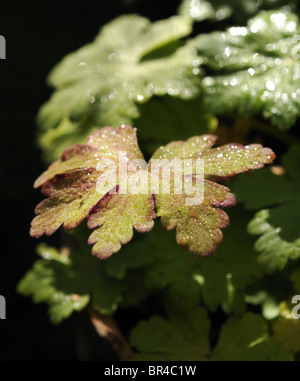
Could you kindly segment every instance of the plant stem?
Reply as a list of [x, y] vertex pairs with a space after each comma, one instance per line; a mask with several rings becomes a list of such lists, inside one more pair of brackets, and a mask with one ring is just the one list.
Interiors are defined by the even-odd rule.
[[132, 351], [128, 343], [122, 334], [113, 318], [113, 317], [101, 314], [89, 307], [89, 314], [93, 325], [98, 334], [110, 342], [114, 350], [118, 356], [121, 361], [129, 360], [132, 356]]

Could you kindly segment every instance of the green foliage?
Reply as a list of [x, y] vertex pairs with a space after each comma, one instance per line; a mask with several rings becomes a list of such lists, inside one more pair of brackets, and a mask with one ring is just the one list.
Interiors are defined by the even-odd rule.
[[[144, 233], [153, 229], [155, 216], [161, 217], [162, 225], [168, 230], [176, 229], [176, 239], [179, 245], [188, 245], [190, 251], [204, 256], [211, 254], [222, 239], [221, 228], [225, 228], [229, 222], [227, 214], [218, 208], [235, 205], [235, 200], [228, 188], [200, 177], [201, 175], [210, 176], [230, 176], [234, 174], [260, 168], [265, 164], [272, 162], [275, 156], [271, 150], [258, 144], [246, 146], [231, 144], [211, 149], [217, 138], [211, 134], [191, 138], [186, 141], [173, 142], [157, 150], [147, 166], [139, 149], [136, 136], [136, 130], [123, 124], [120, 128], [106, 127], [89, 136], [86, 146], [78, 144], [65, 150], [60, 160], [53, 163], [35, 182], [36, 187], [43, 184], [42, 193], [49, 197], [37, 206], [35, 211], [38, 216], [32, 221], [31, 236], [38, 238], [44, 234], [51, 235], [63, 224], [66, 230], [70, 230], [78, 226], [87, 217], [89, 229], [95, 229], [88, 240], [89, 244], [94, 244], [92, 253], [103, 260], [121, 249], [121, 245], [129, 242], [133, 236], [133, 229]], [[193, 160], [189, 173], [181, 160]], [[120, 154], [125, 153], [127, 158], [124, 163], [120, 163]], [[171, 161], [175, 159], [179, 161], [179, 172]], [[203, 160], [203, 167], [196, 164], [195, 159]], [[161, 173], [166, 168], [169, 176], [164, 177]], [[168, 160], [167, 164], [162, 160]]]
[[[283, 269], [289, 258], [294, 260], [300, 257], [300, 220], [298, 211], [300, 203], [299, 195], [300, 187], [300, 148], [297, 146], [293, 146], [286, 155], [283, 156], [282, 161], [285, 173], [281, 175], [277, 175], [271, 172], [269, 168], [265, 168], [257, 175], [256, 173], [236, 180], [233, 186], [234, 191], [240, 201], [245, 203], [246, 208], [250, 209], [259, 210], [254, 218], [249, 225], [249, 233], [261, 236], [256, 243], [255, 247], [261, 254], [259, 259], [266, 269], [271, 272], [277, 269]], [[260, 190], [254, 191], [256, 184], [260, 184]], [[261, 209], [270, 207], [270, 209]]]
[[[145, 300], [150, 295], [163, 289], [163, 298], [177, 301], [183, 305], [196, 306], [200, 300], [211, 310], [215, 311], [220, 306], [227, 312], [241, 313], [246, 306], [243, 300], [245, 289], [263, 274], [256, 260], [257, 257], [253, 248], [254, 238], [246, 234], [246, 223], [250, 217], [240, 207], [230, 212], [231, 224], [227, 229], [222, 243], [214, 255], [208, 258], [194, 258], [186, 249], [176, 245], [173, 232], [166, 233], [158, 224], [148, 235], [135, 237], [129, 246], [124, 246], [122, 250], [103, 262], [103, 270], [107, 276], [120, 280], [127, 287], [126, 294], [121, 303], [130, 305], [128, 298], [133, 298], [133, 293], [140, 300]], [[140, 288], [136, 288], [136, 275], [140, 276]]]
[[294, 285], [294, 288], [296, 292], [300, 293], [300, 268], [295, 269], [291, 275], [291, 279]]
[[157, 361], [170, 361], [187, 360], [202, 361], [206, 360], [217, 361], [266, 361], [270, 360], [281, 361], [286, 361], [294, 359], [289, 352], [284, 350], [277, 343], [270, 340], [268, 336], [266, 324], [260, 316], [251, 313], [247, 313], [240, 318], [233, 317], [229, 318], [222, 328], [220, 334], [219, 339], [215, 347], [211, 349], [209, 341], [209, 335], [210, 323], [206, 311], [201, 308], [196, 308], [195, 310], [178, 313], [169, 315], [169, 321], [159, 316], [154, 316], [148, 321], [139, 323], [133, 330], [131, 334], [131, 343], [140, 353], [136, 354], [136, 360]]
[[219, 21], [232, 16], [235, 22], [244, 22], [248, 17], [253, 15], [261, 9], [267, 9], [285, 6], [285, 7], [289, 6], [290, 9], [295, 10], [299, 2], [298, 0], [292, 0], [288, 1], [284, 0], [265, 0], [261, 1], [253, 0], [238, 0], [240, 1], [232, 0], [183, 0], [179, 10], [180, 14], [192, 17], [195, 21], [201, 21], [206, 19], [210, 19], [214, 21]]
[[213, 70], [215, 75], [203, 78], [204, 100], [204, 109], [213, 114], [220, 114], [231, 111], [237, 112], [243, 117], [248, 118], [253, 115], [260, 113], [281, 129], [288, 129], [294, 124], [299, 114], [299, 103], [300, 99], [299, 88], [299, 78], [300, 67], [298, 49], [299, 23], [297, 15], [281, 11], [264, 11], [248, 21], [247, 27], [230, 27], [224, 32], [214, 32], [208, 35], [201, 35], [195, 38], [194, 43], [206, 66]]
[[[177, 245], [172, 232], [166, 233], [159, 224], [146, 236], [135, 236], [130, 245], [124, 246], [120, 252], [102, 262], [89, 255], [85, 242], [87, 233], [81, 234], [76, 229], [72, 235], [76, 237], [75, 247], [60, 252], [42, 243], [38, 248], [38, 253], [43, 259], [36, 262], [32, 270], [28, 272], [17, 289], [24, 295], [32, 295], [35, 302], [46, 302], [50, 305], [49, 313], [52, 321], [59, 322], [69, 316], [78, 307], [83, 307], [89, 302], [102, 313], [113, 313], [119, 305], [125, 307], [133, 306], [146, 301], [148, 297], [159, 292], [163, 301], [171, 300], [192, 309], [202, 301], [209, 310], [214, 311], [220, 306], [228, 313], [241, 313], [245, 310], [244, 296], [247, 286], [262, 276], [262, 272], [256, 260], [256, 255], [253, 249], [253, 238], [246, 234], [246, 222], [249, 217], [240, 207], [230, 213], [231, 223], [227, 230], [223, 241], [218, 250], [212, 257], [196, 259], [185, 249]], [[68, 304], [66, 312], [57, 305], [58, 296]], [[137, 281], [140, 287], [136, 287]]]
[[196, 57], [193, 49], [188, 46], [181, 46], [179, 40], [190, 33], [192, 27], [190, 18], [178, 16], [151, 24], [148, 19], [135, 15], [126, 15], [118, 18], [102, 28], [94, 42], [67, 56], [51, 73], [48, 81], [56, 90], [51, 99], [42, 107], [38, 117], [40, 127], [40, 145], [45, 150], [47, 159], [51, 161], [58, 158], [62, 150], [71, 144], [83, 142], [86, 136], [97, 129], [97, 126], [111, 125], [115, 127], [126, 123], [131, 124], [134, 118], [139, 116], [137, 103], [144, 103], [154, 95], [162, 96], [168, 94], [187, 99], [198, 93], [197, 78], [193, 71], [197, 65], [193, 63]]
[[[146, 320], [138, 322], [129, 335], [137, 360], [211, 360], [215, 361], [248, 360], [291, 360], [299, 355], [299, 321], [291, 317], [291, 297], [300, 291], [300, 219], [300, 149], [295, 136], [300, 101], [299, 20], [289, 9], [296, 10], [300, 1], [267, 0], [259, 3], [255, 0], [184, 0], [179, 11], [180, 15], [152, 23], [139, 15], [122, 16], [103, 27], [94, 41], [63, 59], [49, 75], [49, 84], [55, 89], [51, 98], [39, 111], [39, 143], [46, 161], [57, 160], [34, 183], [46, 197], [37, 207], [31, 230], [31, 236], [51, 235], [63, 225], [69, 233], [62, 233], [64, 246], [60, 251], [42, 244], [37, 247], [40, 258], [18, 284], [20, 294], [31, 296], [36, 303], [47, 302], [52, 323], [58, 323], [87, 306], [107, 315], [132, 307], [142, 312]], [[161, 192], [168, 182], [155, 169], [156, 159], [178, 160], [192, 159], [190, 174], [178, 176], [175, 167], [170, 168], [170, 192]], [[214, 25], [223, 29], [189, 38], [195, 21], [208, 20], [223, 22]], [[125, 186], [120, 177], [119, 152], [127, 152], [127, 184], [134, 192], [123, 192]], [[194, 197], [188, 191], [195, 183], [205, 193], [201, 203], [189, 203]], [[262, 169], [263, 165], [272, 163], [275, 157], [271, 149], [262, 147], [261, 143], [275, 146], [279, 165]], [[226, 214], [222, 209], [234, 205], [236, 198], [240, 204]], [[184, 182], [184, 191], [178, 195], [178, 178]], [[116, 163], [116, 172], [110, 170], [108, 161]], [[213, 148], [218, 135], [223, 146]], [[80, 224], [85, 218], [92, 233]], [[89, 254], [86, 241], [93, 246], [93, 256]], [[195, 159], [203, 159], [203, 167], [197, 167]], [[239, 130], [230, 127], [242, 119]], [[195, 24], [194, 32], [206, 24]], [[232, 180], [232, 176], [250, 171]], [[158, 216], [162, 224], [153, 224]], [[239, 26], [230, 25], [233, 19]]]
[[37, 261], [34, 266], [25, 276], [18, 285], [18, 291], [24, 295], [32, 295], [34, 302], [38, 303], [43, 302], [47, 302], [49, 306], [49, 312], [50, 318], [53, 323], [58, 323], [69, 316], [74, 311], [80, 311], [91, 301], [92, 305], [102, 313], [111, 314], [117, 307], [121, 297], [116, 283], [112, 279], [108, 279], [102, 271], [98, 260], [92, 257], [84, 256], [82, 252], [74, 250], [66, 254], [64, 252], [60, 253], [53, 248], [49, 248], [46, 244], [41, 244], [38, 248], [38, 254], [44, 258]]
[[[39, 237], [45, 233], [50, 236], [63, 224], [66, 229], [70, 230], [78, 226], [84, 218], [88, 217], [88, 224], [91, 229], [96, 229], [89, 238], [89, 243], [94, 244], [93, 254], [101, 258], [108, 257], [121, 248], [121, 244], [129, 242], [133, 235], [133, 228], [141, 232], [146, 232], [152, 229], [154, 222], [154, 203], [150, 193], [131, 194], [128, 190], [127, 194], [121, 194], [117, 189], [118, 184], [116, 171], [112, 172], [106, 159], [118, 166], [119, 162], [119, 152], [125, 150], [128, 160], [143, 159], [137, 144], [135, 130], [128, 126], [124, 126], [117, 129], [106, 127], [90, 136], [86, 145], [76, 145], [64, 151], [61, 161], [55, 162], [36, 182], [36, 186], [43, 184], [42, 193], [50, 198], [41, 202], [36, 209], [37, 217], [32, 221], [31, 236]], [[128, 172], [128, 183], [143, 175], [143, 172], [135, 169]], [[114, 194], [108, 194], [111, 190], [115, 190]]]
[[276, 322], [273, 327], [274, 334], [273, 335], [273, 339], [281, 344], [285, 348], [293, 353], [297, 353], [300, 352], [300, 319], [292, 319], [291, 311], [294, 306], [292, 303], [282, 302], [279, 307], [280, 313], [279, 318]]
[[[247, 286], [263, 274], [256, 260], [256, 255], [253, 249], [253, 238], [246, 234], [246, 222], [249, 217], [242, 209], [238, 208], [230, 211], [231, 224], [226, 230], [223, 241], [217, 251], [211, 257], [195, 260], [185, 253], [182, 248], [176, 245], [171, 234], [167, 234], [160, 230], [149, 234], [149, 239], [143, 244], [153, 258], [153, 263], [147, 266], [144, 277], [146, 285], [156, 288], [167, 287], [165, 298], [175, 300], [182, 305], [196, 306], [201, 300], [211, 311], [215, 311], [220, 306], [228, 313], [240, 313], [245, 309], [244, 293]], [[117, 261], [120, 255], [110, 259]]]
[[[165, 145], [170, 142], [170, 135], [175, 140], [187, 140], [190, 136], [214, 133], [218, 125], [218, 121], [216, 117], [208, 113], [204, 108], [200, 108], [199, 97], [188, 100], [170, 96], [160, 97], [156, 97], [149, 101], [143, 104], [139, 104], [139, 112], [140, 116], [133, 122], [138, 126], [139, 140], [140, 145], [143, 149], [143, 152], [149, 156], [160, 146]], [[185, 128], [182, 127], [184, 124]]]
[[256, 241], [255, 247], [257, 251], [261, 252], [259, 260], [269, 272], [275, 271], [277, 269], [283, 269], [290, 258], [294, 260], [300, 257], [300, 240], [299, 238], [292, 242], [287, 241], [282, 239], [280, 235], [281, 229], [280, 227], [274, 227], [267, 222], [270, 215], [269, 210], [261, 210], [249, 224], [249, 233], [262, 236]]

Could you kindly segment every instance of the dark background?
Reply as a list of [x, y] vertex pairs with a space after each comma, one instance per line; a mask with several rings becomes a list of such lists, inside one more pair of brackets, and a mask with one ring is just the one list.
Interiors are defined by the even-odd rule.
[[[40, 106], [49, 98], [51, 91], [45, 84], [46, 75], [65, 55], [92, 41], [101, 26], [121, 14], [128, 13], [137, 13], [154, 20], [166, 18], [175, 13], [180, 1], [143, 0], [83, 1], [14, 1], [2, 0], [0, 6], [0, 35], [5, 36], [7, 47], [6, 60], [0, 60], [0, 95], [1, 125], [0, 154], [1, 197], [1, 230], [3, 237], [1, 241], [0, 268], [0, 294], [6, 298], [7, 306], [7, 320], [0, 320], [0, 360], [73, 360], [92, 357], [81, 348], [82, 337], [89, 337], [89, 333], [78, 330], [78, 319], [84, 320], [85, 316], [73, 316], [68, 320], [56, 327], [49, 323], [46, 304], [34, 305], [30, 298], [25, 298], [16, 294], [16, 284], [36, 259], [35, 248], [37, 241], [29, 237], [30, 222], [34, 215], [34, 207], [42, 198], [39, 191], [31, 189], [35, 179], [45, 168], [40, 158], [40, 153], [36, 145], [35, 136], [36, 132], [35, 117]], [[108, 360], [114, 357], [104, 345], [103, 350]], [[87, 347], [95, 344], [92, 335]], [[57, 238], [52, 237], [49, 242], [54, 245]]]

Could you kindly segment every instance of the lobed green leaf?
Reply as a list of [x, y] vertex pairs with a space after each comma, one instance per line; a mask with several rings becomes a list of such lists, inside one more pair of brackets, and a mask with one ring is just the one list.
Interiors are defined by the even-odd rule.
[[135, 355], [135, 359], [146, 361], [173, 361], [186, 360], [203, 361], [207, 360], [222, 361], [285, 361], [294, 359], [291, 353], [284, 349], [277, 343], [269, 339], [266, 324], [260, 316], [250, 313], [246, 313], [240, 318], [233, 317], [229, 318], [223, 326], [216, 346], [211, 350], [209, 340], [209, 335], [210, 323], [206, 312], [202, 307], [197, 309], [184, 312], [185, 319], [179, 318], [175, 315], [171, 315], [168, 320], [159, 316], [154, 316], [150, 320], [139, 323], [131, 332], [131, 344], [140, 352]]
[[[189, 34], [192, 29], [192, 23], [189, 18], [176, 16], [169, 19], [152, 23], [146, 18], [136, 15], [124, 15], [114, 20], [102, 28], [94, 41], [64, 58], [61, 63], [56, 66], [49, 76], [49, 83], [56, 89], [50, 100], [41, 109], [38, 116], [41, 134], [39, 142], [45, 151], [47, 158], [52, 160], [57, 158], [63, 149], [72, 144], [82, 142], [85, 136], [96, 130], [96, 126], [109, 125], [116, 127], [122, 124], [130, 123], [139, 116], [138, 104], [146, 102], [155, 95], [160, 96], [167, 94], [185, 99], [191, 98], [198, 93], [199, 78], [193, 72], [196, 53], [192, 47], [186, 46], [180, 46], [179, 40]], [[174, 43], [178, 45], [173, 50], [166, 49]], [[158, 53], [165, 49], [164, 54]]]
[[[295, 145], [283, 156], [282, 161], [284, 166], [281, 170], [281, 175], [277, 175], [268, 168], [263, 169], [259, 173], [255, 173], [250, 176], [245, 176], [235, 180], [233, 187], [234, 192], [240, 201], [245, 203], [246, 208], [255, 210], [262, 209], [257, 212], [254, 218], [249, 225], [249, 233], [261, 236], [257, 241], [255, 247], [261, 253], [259, 260], [268, 271], [272, 272], [278, 269], [283, 269], [289, 259], [294, 260], [300, 257], [300, 222], [298, 213], [300, 202], [299, 196], [300, 160], [300, 150], [299, 146]], [[258, 183], [260, 189], [256, 189]]]
[[208, 35], [201, 35], [195, 38], [193, 43], [203, 57], [203, 63], [212, 70], [212, 75], [204, 78], [202, 83], [204, 92], [203, 99], [204, 109], [213, 114], [222, 114], [230, 112], [236, 112], [243, 117], [247, 118], [260, 113], [281, 129], [287, 129], [294, 125], [299, 113], [300, 94], [298, 90], [300, 78], [299, 50], [299, 21], [297, 16], [284, 10], [276, 11], [263, 11], [253, 18], [249, 20], [246, 27], [230, 27], [224, 32], [214, 32]]

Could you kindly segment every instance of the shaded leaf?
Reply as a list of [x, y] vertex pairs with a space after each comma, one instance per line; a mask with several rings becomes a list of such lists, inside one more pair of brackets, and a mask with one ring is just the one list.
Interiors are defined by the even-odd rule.
[[191, 136], [212, 133], [216, 130], [218, 122], [215, 116], [207, 113], [205, 109], [200, 110], [199, 103], [199, 97], [189, 100], [168, 96], [162, 97], [154, 97], [150, 101], [143, 104], [139, 104], [139, 112], [140, 116], [134, 120], [134, 125], [138, 126], [139, 134], [139, 141], [144, 153], [150, 156], [159, 146], [166, 145], [169, 141], [171, 136], [173, 140], [186, 140]]
[[282, 302], [279, 307], [280, 314], [278, 319], [273, 326], [273, 339], [281, 344], [285, 348], [293, 353], [300, 352], [300, 320], [292, 318], [291, 310], [295, 305], [286, 302]]
[[213, 352], [214, 359], [226, 361], [289, 361], [293, 360], [293, 356], [287, 351], [275, 342], [269, 339], [268, 338], [268, 332], [266, 323], [260, 316], [250, 313], [245, 313], [242, 318], [230, 317], [222, 328], [219, 340]]
[[249, 224], [248, 230], [252, 234], [262, 236], [255, 242], [255, 247], [257, 251], [262, 252], [258, 259], [261, 264], [265, 267], [267, 271], [272, 272], [278, 269], [283, 269], [289, 259], [295, 260], [300, 257], [300, 237], [291, 243], [282, 239], [280, 235], [280, 228], [275, 228], [267, 222], [270, 214], [268, 210], [262, 210], [256, 214], [254, 218]]
[[246, 230], [249, 214], [239, 207], [230, 210], [230, 225], [227, 229], [224, 239], [216, 253], [212, 256], [198, 263], [196, 274], [194, 278], [201, 287], [201, 292], [204, 303], [210, 310], [215, 311], [220, 305], [225, 312], [239, 314], [245, 309], [245, 291], [249, 285], [262, 276], [262, 271], [257, 261], [257, 255], [253, 248], [254, 238], [247, 234]]
[[[256, 249], [261, 252], [260, 261], [268, 271], [274, 271], [277, 269], [282, 269], [286, 264], [289, 258], [294, 260], [300, 257], [300, 221], [298, 212], [300, 203], [299, 193], [300, 165], [300, 150], [299, 146], [294, 146], [283, 156], [282, 161], [284, 167], [282, 175], [277, 175], [268, 168], [263, 169], [258, 173], [254, 173], [250, 176], [244, 176], [236, 179], [233, 185], [233, 191], [237, 196], [238, 200], [245, 203], [246, 208], [256, 210], [269, 207], [271, 209], [264, 209], [259, 211], [249, 225], [249, 233], [257, 235], [261, 235], [256, 244]], [[259, 183], [259, 189], [256, 188]]]
[[[174, 238], [175, 232], [165, 232], [158, 223], [150, 233], [144, 236], [136, 237], [128, 247], [123, 247], [122, 251], [107, 259], [104, 263], [104, 270], [106, 274], [117, 279], [122, 279], [128, 287], [124, 301], [130, 299], [132, 294], [139, 292], [139, 300], [145, 300], [147, 296], [157, 294], [156, 298], [162, 297], [164, 301], [172, 301], [188, 308], [198, 306], [201, 300], [210, 311], [216, 311], [219, 306], [228, 313], [240, 314], [245, 308], [244, 296], [246, 288], [263, 275], [257, 260], [257, 256], [253, 248], [255, 238], [246, 233], [246, 225], [250, 215], [238, 207], [230, 211], [231, 223], [227, 230], [223, 241], [214, 255], [208, 258], [194, 258], [186, 249], [177, 245]], [[139, 277], [138, 282], [134, 277], [134, 273]], [[141, 287], [136, 287], [137, 282]]]
[[56, 324], [70, 316], [73, 311], [80, 311], [91, 301], [92, 305], [102, 313], [106, 314], [110, 314], [115, 311], [121, 299], [121, 293], [120, 288], [115, 281], [105, 276], [100, 267], [100, 262], [96, 259], [73, 250], [69, 254], [60, 253], [55, 249], [42, 244], [38, 248], [38, 252], [44, 259], [38, 260], [23, 278], [18, 285], [18, 292], [27, 296], [31, 295], [35, 303], [47, 302], [49, 306], [49, 313], [51, 321]]
[[297, 269], [293, 271], [291, 275], [291, 279], [294, 285], [294, 288], [296, 292], [300, 293], [300, 268], [297, 268]]
[[130, 337], [130, 343], [142, 353], [136, 355], [136, 360], [153, 361], [197, 361], [202, 360], [208, 355], [210, 346], [209, 345], [208, 331], [210, 326], [210, 322], [206, 312], [203, 308], [197, 308], [191, 313], [185, 314], [184, 319], [179, 319], [175, 316], [171, 316], [169, 321], [159, 316], [152, 317], [149, 321], [141, 322], [132, 330]]
[[210, 326], [206, 311], [202, 308], [198, 308], [192, 311], [186, 311], [185, 315], [185, 319], [179, 318], [175, 315], [171, 315], [168, 320], [158, 316], [154, 316], [150, 320], [140, 323], [132, 330], [130, 338], [131, 344], [140, 352], [135, 355], [135, 359], [147, 361], [178, 361], [187, 360], [202, 361], [206, 360], [223, 361], [276, 361], [293, 360], [292, 355], [275, 342], [271, 341], [268, 337], [266, 324], [260, 316], [251, 313], [247, 313], [240, 318], [230, 317], [222, 327], [219, 339], [214, 349], [210, 350], [209, 339], [209, 330]]

